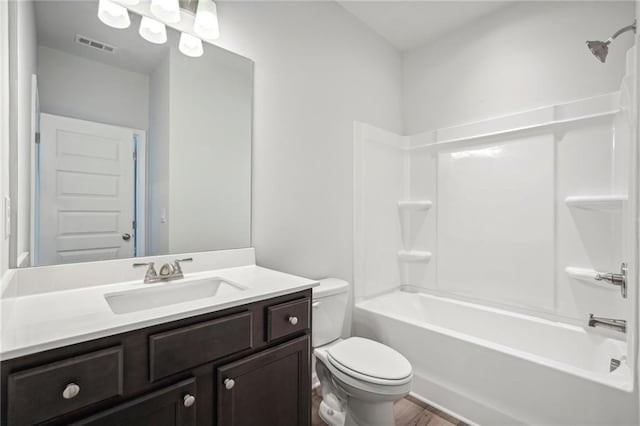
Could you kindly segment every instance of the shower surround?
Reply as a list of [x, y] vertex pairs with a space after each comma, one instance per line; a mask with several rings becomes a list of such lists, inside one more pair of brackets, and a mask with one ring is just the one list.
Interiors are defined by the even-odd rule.
[[[637, 424], [634, 344], [637, 290], [632, 283], [626, 300], [618, 287], [594, 279], [597, 273], [618, 272], [623, 261], [629, 263], [629, 283], [637, 282], [636, 226], [633, 218], [637, 216], [637, 146], [634, 83], [635, 58], [631, 49], [627, 58], [627, 72], [620, 91], [474, 123], [408, 136], [399, 136], [362, 123], [355, 124], [354, 159], [355, 295], [354, 334], [378, 339], [405, 354], [414, 365], [416, 396], [466, 419], [480, 424], [521, 423], [556, 424]], [[589, 315], [627, 320], [627, 334], [588, 326]]]

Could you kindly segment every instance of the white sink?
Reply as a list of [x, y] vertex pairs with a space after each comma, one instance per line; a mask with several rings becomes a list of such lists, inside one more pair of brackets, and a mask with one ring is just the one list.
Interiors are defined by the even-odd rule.
[[201, 299], [232, 294], [245, 290], [246, 288], [218, 277], [173, 281], [147, 284], [147, 288], [110, 293], [104, 296], [112, 311], [116, 314], [124, 314]]

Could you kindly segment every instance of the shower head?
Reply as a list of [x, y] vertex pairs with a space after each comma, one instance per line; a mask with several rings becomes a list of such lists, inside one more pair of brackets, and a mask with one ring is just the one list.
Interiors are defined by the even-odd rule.
[[593, 55], [603, 63], [605, 62], [608, 52], [608, 45], [612, 42], [609, 40], [605, 41], [587, 41], [586, 43], [589, 49]]
[[635, 34], [636, 28], [636, 20], [633, 24], [622, 28], [614, 33], [610, 38], [605, 41], [586, 41], [587, 46], [593, 55], [603, 63], [605, 62], [608, 52], [608, 48], [611, 43], [616, 38], [623, 33], [632, 30]]

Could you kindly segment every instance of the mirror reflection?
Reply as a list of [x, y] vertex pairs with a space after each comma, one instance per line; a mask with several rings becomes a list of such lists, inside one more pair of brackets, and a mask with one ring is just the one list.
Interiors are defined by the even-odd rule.
[[130, 12], [130, 26], [117, 30], [98, 20], [98, 1], [15, 1], [11, 18], [14, 86], [12, 108], [18, 116], [18, 127], [12, 131], [12, 201], [14, 210], [12, 228], [12, 266], [34, 266], [82, 262], [131, 257], [246, 247], [250, 246], [252, 75], [252, 61], [205, 42], [202, 57], [189, 57], [179, 51], [180, 33], [167, 27], [167, 41], [162, 44], [151, 43], [139, 35], [141, 17]]

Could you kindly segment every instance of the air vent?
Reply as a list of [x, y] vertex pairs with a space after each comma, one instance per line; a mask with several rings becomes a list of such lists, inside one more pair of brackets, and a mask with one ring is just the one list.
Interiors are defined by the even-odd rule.
[[75, 41], [76, 43], [90, 47], [104, 52], [113, 54], [116, 50], [116, 47], [100, 41], [95, 40], [85, 36], [76, 33]]

